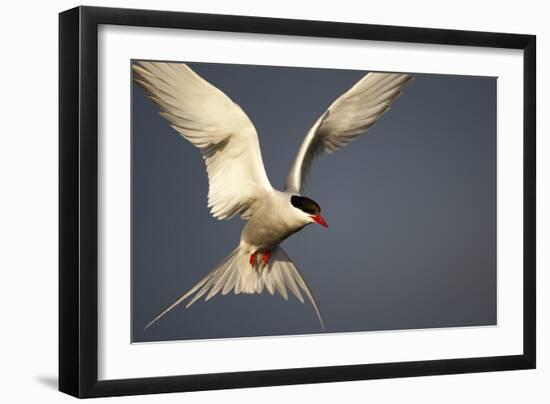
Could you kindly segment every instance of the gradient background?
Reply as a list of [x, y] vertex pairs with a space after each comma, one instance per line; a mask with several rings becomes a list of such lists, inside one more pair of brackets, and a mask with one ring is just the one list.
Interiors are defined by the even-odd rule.
[[[320, 307], [327, 332], [340, 332], [496, 325], [496, 78], [415, 74], [415, 80], [405, 89], [405, 93], [366, 135], [332, 155], [322, 157], [315, 163], [306, 193], [320, 204], [330, 229], [310, 225], [282, 244], [308, 283]], [[222, 223], [211, 217], [207, 208], [207, 176], [200, 152], [173, 130], [137, 84], [133, 85], [132, 109], [132, 342], [320, 333], [320, 325], [310, 304], [267, 294], [217, 296], [208, 302], [197, 301], [189, 310], [180, 305], [144, 332], [143, 326], [197, 282], [237, 245], [243, 222], [237, 218]], [[264, 163], [273, 187], [282, 188], [289, 168], [307, 131], [328, 106], [366, 73], [360, 71], [191, 63], [190, 67], [240, 104], [258, 130]]]

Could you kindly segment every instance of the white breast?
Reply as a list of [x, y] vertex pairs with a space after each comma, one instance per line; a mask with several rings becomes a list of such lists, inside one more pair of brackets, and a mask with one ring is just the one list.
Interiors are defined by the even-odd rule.
[[249, 245], [253, 250], [271, 249], [275, 247], [284, 240], [310, 223], [308, 216], [291, 205], [290, 201], [291, 193], [274, 190], [264, 200], [261, 206], [249, 220], [244, 227], [241, 236], [241, 244]]

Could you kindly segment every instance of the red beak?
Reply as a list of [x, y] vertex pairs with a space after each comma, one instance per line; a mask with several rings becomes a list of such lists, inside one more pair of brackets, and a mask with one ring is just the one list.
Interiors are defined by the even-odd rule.
[[312, 215], [311, 218], [317, 223], [326, 228], [328, 228], [328, 225], [324, 219], [321, 215]]

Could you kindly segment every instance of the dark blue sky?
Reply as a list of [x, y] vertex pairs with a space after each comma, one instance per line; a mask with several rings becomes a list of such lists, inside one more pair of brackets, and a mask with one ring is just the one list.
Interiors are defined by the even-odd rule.
[[[306, 193], [320, 204], [330, 229], [311, 225], [282, 244], [299, 269], [318, 301], [328, 332], [336, 332], [487, 325], [496, 324], [496, 78], [414, 74], [415, 78], [392, 108], [363, 137], [333, 155], [321, 157], [314, 165]], [[321, 331], [312, 307], [291, 297], [285, 302], [280, 296], [260, 295], [217, 296], [206, 303], [199, 301], [186, 311], [182, 304], [144, 332], [143, 326], [198, 281], [237, 245], [243, 222], [237, 218], [225, 223], [212, 219], [207, 208], [207, 175], [199, 151], [174, 131], [137, 85], [133, 85], [132, 124], [132, 237], [132, 300], [133, 342], [317, 333]], [[257, 128], [267, 173], [274, 187], [282, 186], [298, 148], [310, 127], [327, 107], [366, 73], [358, 71], [189, 63], [194, 70], [239, 103]]]

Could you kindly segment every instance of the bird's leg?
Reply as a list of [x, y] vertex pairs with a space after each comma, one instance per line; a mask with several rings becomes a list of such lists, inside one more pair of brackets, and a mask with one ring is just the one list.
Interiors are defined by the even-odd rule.
[[253, 268], [256, 262], [256, 253], [252, 253], [250, 256], [249, 261], [249, 263]]
[[269, 259], [271, 255], [271, 251], [267, 250], [269, 251], [264, 252], [262, 256], [263, 262], [264, 267], [268, 265]]

